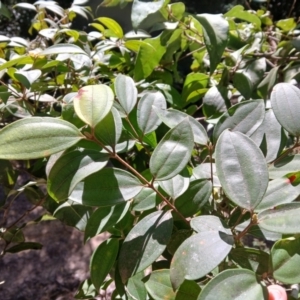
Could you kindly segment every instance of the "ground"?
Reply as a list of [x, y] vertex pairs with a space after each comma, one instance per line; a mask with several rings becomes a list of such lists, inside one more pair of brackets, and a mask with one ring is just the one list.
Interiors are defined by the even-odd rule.
[[[80, 283], [89, 276], [89, 263], [90, 257], [93, 251], [103, 240], [103, 236], [95, 238], [85, 245], [83, 243], [83, 233], [71, 227], [65, 225], [59, 220], [45, 221], [39, 223], [26, 226], [24, 232], [27, 241], [38, 242], [44, 245], [41, 250], [29, 250], [14, 254], [5, 254], [0, 260], [0, 293], [0, 299], [3, 300], [69, 300], [73, 299]], [[22, 196], [15, 200], [9, 212], [9, 216], [7, 222], [9, 224], [18, 218], [27, 209], [32, 205]], [[25, 221], [34, 219], [43, 213], [42, 209], [38, 208], [26, 216]], [[3, 248], [3, 241], [0, 241], [0, 253]], [[0, 215], [0, 224], [3, 219], [3, 211]]]

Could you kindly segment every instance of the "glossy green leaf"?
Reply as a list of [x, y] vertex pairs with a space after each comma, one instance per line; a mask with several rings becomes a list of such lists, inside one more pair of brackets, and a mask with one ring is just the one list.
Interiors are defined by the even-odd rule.
[[95, 127], [94, 133], [96, 138], [104, 145], [107, 146], [107, 145], [112, 147], [115, 148], [120, 138], [121, 137], [123, 124], [122, 123], [121, 117], [118, 111], [113, 106], [110, 111]]
[[203, 98], [203, 111], [204, 115], [208, 118], [214, 116], [218, 116], [222, 114], [227, 110], [226, 105], [226, 103], [223, 95], [221, 92], [220, 88], [216, 87], [218, 86], [212, 86], [207, 92]]
[[[139, 81], [144, 79], [151, 75], [151, 74], [154, 70], [159, 64], [161, 59], [164, 54], [166, 49], [161, 45], [159, 43], [160, 40], [158, 36], [156, 39], [157, 39], [158, 43], [156, 43], [148, 39], [144, 41], [140, 42], [140, 46], [138, 52], [134, 68], [134, 77], [135, 81]], [[147, 5], [151, 4], [148, 1]], [[151, 59], [148, 58], [151, 57]]]
[[239, 299], [256, 300], [260, 299], [263, 300], [268, 300], [268, 295], [267, 290], [265, 286], [261, 284], [259, 279], [253, 271], [242, 269], [235, 269], [233, 270], [226, 270], [219, 274], [214, 278], [204, 287], [197, 300], [213, 300], [220, 299], [241, 300]]
[[27, 250], [39, 250], [43, 248], [43, 245], [39, 243], [33, 242], [23, 242], [8, 248], [8, 249], [5, 250], [5, 253], [16, 253]]
[[113, 266], [117, 257], [119, 248], [119, 239], [113, 238], [102, 242], [94, 252], [91, 258], [90, 265], [90, 272], [91, 280], [96, 289], [99, 290], [106, 277]]
[[137, 107], [137, 122], [139, 127], [144, 134], [146, 134], [156, 130], [161, 123], [162, 122], [155, 112], [154, 107], [158, 108], [160, 110], [165, 110], [167, 107], [165, 98], [163, 94], [159, 91], [155, 91], [153, 92], [149, 92], [145, 93], [143, 97], [140, 100]]
[[224, 225], [223, 221], [219, 218], [215, 216], [211, 215], [202, 215], [204, 216], [199, 216], [192, 219], [190, 224], [191, 224], [192, 229], [199, 233], [202, 232], [216, 231], [220, 231], [230, 235], [232, 234], [230, 230]]
[[173, 288], [176, 289], [182, 284], [185, 279], [192, 280], [198, 279], [206, 275], [219, 265], [228, 254], [230, 251], [234, 242], [232, 235], [229, 235], [222, 231], [214, 230], [198, 233], [185, 240], [179, 247], [175, 253], [172, 260], [170, 270], [171, 270], [170, 275]]
[[260, 97], [264, 99], [269, 99], [269, 94], [276, 83], [277, 82], [278, 72], [280, 68], [280, 66], [278, 66], [273, 68], [272, 68], [265, 78], [261, 81], [257, 87], [257, 92]]
[[160, 119], [170, 128], [173, 128], [186, 118], [188, 118], [191, 127], [193, 132], [194, 138], [194, 142], [199, 144], [202, 145], [207, 145], [209, 139], [207, 135], [207, 133], [204, 127], [197, 121], [192, 117], [185, 113], [178, 110], [173, 109], [169, 109], [165, 111], [162, 111], [155, 108], [155, 110]]
[[87, 222], [91, 215], [93, 210], [91, 207], [85, 206], [72, 201], [67, 201], [62, 204], [54, 211], [53, 216], [58, 219], [62, 221], [68, 225], [74, 227], [80, 231], [84, 231], [86, 226]]
[[256, 273], [257, 274], [261, 275], [269, 272], [269, 254], [264, 251], [252, 248], [242, 247], [238, 247], [240, 248], [233, 248], [229, 254], [230, 260], [233, 260], [236, 264], [242, 268], [248, 269]]
[[209, 56], [210, 60], [210, 74], [212, 74], [220, 61], [224, 51], [227, 44], [228, 37], [229, 25], [226, 19], [220, 14], [197, 14], [196, 17], [203, 27], [203, 31], [204, 39]]
[[[207, 163], [203, 163], [192, 169], [193, 174], [191, 178], [192, 181], [198, 179], [207, 179], [211, 180], [211, 177], [213, 180], [213, 185], [216, 186], [221, 186], [219, 179], [216, 174], [216, 168], [215, 163]], [[212, 176], [211, 174], [212, 172]]]
[[207, 91], [207, 86], [209, 82], [209, 76], [203, 73], [191, 73], [187, 75], [185, 79], [183, 88], [182, 95], [183, 100], [187, 103], [193, 103], [201, 99], [201, 98]]
[[119, 269], [123, 283], [124, 283], [133, 275], [145, 269], [159, 257], [165, 249], [168, 242], [171, 236], [173, 224], [173, 221], [171, 212], [156, 211], [148, 215], [138, 222], [131, 230], [123, 242], [119, 257]]
[[239, 132], [231, 132], [227, 130], [220, 135], [216, 147], [216, 163], [217, 173], [223, 189], [226, 194], [233, 202], [242, 207], [251, 210], [255, 208], [261, 201], [264, 195], [268, 185], [268, 171], [266, 162], [261, 151], [252, 140], [245, 135]]
[[111, 110], [113, 104], [114, 98], [114, 94], [109, 86], [102, 84], [97, 85], [89, 85], [81, 88], [78, 92], [77, 96], [75, 96], [73, 100], [74, 104], [75, 111], [82, 121], [94, 128]]
[[114, 168], [106, 168], [90, 175], [77, 185], [69, 197], [70, 200], [86, 205], [95, 206], [112, 206], [129, 200], [135, 196], [140, 192], [143, 187], [139, 180], [134, 176], [128, 172], [120, 169]]
[[110, 229], [121, 220], [125, 215], [129, 208], [129, 202], [125, 202], [127, 203], [123, 203], [110, 207], [101, 207], [96, 210], [90, 217], [87, 221], [84, 237], [85, 242], [91, 238], [97, 235]]
[[175, 199], [182, 195], [188, 188], [189, 184], [189, 174], [187, 169], [184, 169], [184, 170], [172, 178], [164, 181], [159, 181], [159, 184], [162, 189], [173, 199]]
[[300, 90], [296, 87], [291, 84], [287, 83], [280, 83], [275, 85], [271, 94], [271, 104], [275, 115], [278, 121], [283, 127], [285, 129], [291, 134], [297, 137], [300, 137], [300, 120], [299, 116], [300, 106]]
[[[100, 170], [105, 167], [109, 159], [108, 154], [103, 154], [98, 152], [98, 151], [80, 148], [66, 153], [62, 155], [56, 160], [54, 164], [51, 168], [48, 176], [47, 187], [48, 192], [52, 198], [58, 201], [62, 201], [66, 199], [71, 193], [77, 184], [81, 181], [86, 177]], [[52, 161], [49, 162], [52, 164]]]
[[271, 262], [273, 274], [274, 278], [279, 281], [286, 284], [295, 284], [300, 282], [299, 264], [300, 264], [300, 237], [291, 237], [289, 238], [283, 239], [276, 242], [273, 246], [271, 250]]
[[158, 196], [156, 192], [152, 189], [147, 187], [144, 187], [139, 194], [137, 194], [134, 198], [133, 205], [132, 209], [136, 211], [143, 211], [155, 208], [157, 204], [158, 200]]
[[161, 9], [164, 4], [163, 0], [155, 2], [146, 2], [135, 0], [133, 2], [131, 17], [132, 25], [134, 29], [138, 29], [142, 23], [146, 20], [147, 17], [150, 17]]
[[193, 231], [190, 229], [178, 229], [175, 231], [173, 231], [171, 238], [167, 246], [168, 253], [169, 252], [172, 256], [176, 252], [179, 246], [188, 238], [193, 234]]
[[277, 158], [285, 146], [286, 145], [287, 137], [285, 132], [281, 126], [278, 122], [274, 114], [272, 109], [270, 109], [265, 112], [265, 116], [263, 121], [261, 125], [257, 129], [250, 137], [259, 147], [264, 139], [266, 144], [266, 149], [265, 154], [267, 162], [271, 162]]
[[229, 11], [223, 16], [227, 17], [231, 17], [246, 21], [254, 25], [257, 30], [259, 30], [261, 27], [261, 21], [259, 17], [257, 15], [247, 11], [245, 11], [243, 6], [241, 5], [236, 5]]
[[82, 54], [87, 55], [87, 54], [83, 49], [76, 45], [72, 44], [65, 44], [61, 43], [63, 44], [58, 44], [48, 47], [39, 54], [42, 55], [46, 55], [63, 54]]
[[180, 196], [176, 199], [175, 204], [176, 208], [186, 217], [189, 217], [198, 212], [202, 206], [204, 206], [208, 201], [212, 191], [212, 185], [211, 181], [204, 179], [199, 179], [191, 182], [187, 190]]
[[3, 128], [0, 132], [0, 159], [35, 159], [41, 157], [50, 156], [50, 155], [60, 151], [65, 150], [74, 145], [84, 137], [75, 126], [65, 121], [59, 119], [44, 117], [33, 117], [19, 120], [12, 123]]
[[192, 150], [194, 145], [193, 140], [193, 133], [188, 119], [184, 119], [184, 120], [172, 129], [162, 138], [160, 142], [155, 149], [150, 159], [150, 171], [156, 180], [166, 180], [171, 178], [180, 173], [187, 164], [190, 159]]
[[300, 155], [296, 154], [297, 155], [288, 155], [283, 157], [282, 159], [278, 160], [273, 164], [269, 167], [269, 175], [270, 179], [274, 179], [277, 178], [282, 177], [290, 173], [295, 173], [300, 171]]
[[114, 86], [116, 95], [120, 104], [127, 115], [131, 112], [135, 105], [137, 101], [137, 89], [133, 80], [131, 77], [123, 75], [124, 74], [120, 74], [116, 77]]
[[36, 81], [41, 75], [42, 74], [41, 70], [32, 70], [28, 71], [18, 71], [14, 73], [15, 78], [17, 79], [28, 89], [31, 87], [32, 83]]
[[144, 278], [144, 274], [142, 271], [134, 276], [129, 278], [127, 286], [127, 294], [129, 297], [129, 299], [133, 299], [146, 300], [147, 298], [147, 291], [144, 282], [141, 280]]
[[255, 209], [255, 211], [262, 211], [268, 209], [273, 208], [281, 204], [293, 202], [299, 195], [300, 193], [300, 185], [294, 186], [289, 178], [278, 178], [269, 182], [269, 184], [265, 194], [262, 200]]
[[175, 293], [173, 290], [170, 279], [170, 270], [164, 269], [162, 270], [157, 270], [152, 272], [149, 278], [146, 282], [145, 285], [148, 292], [154, 300], [159, 300], [163, 299], [170, 300], [175, 300]]
[[261, 59], [254, 60], [250, 63], [244, 68], [239, 70], [234, 74], [233, 79], [233, 84], [244, 97], [247, 100], [251, 98], [253, 92], [255, 92], [257, 86], [261, 81], [265, 73], [266, 69], [266, 62], [265, 58], [261, 58]]
[[300, 233], [300, 221], [299, 217], [300, 209], [300, 203], [296, 203], [282, 204], [273, 209], [265, 210], [258, 214], [258, 224], [260, 228], [273, 232], [285, 234], [295, 234]]
[[123, 33], [122, 27], [114, 20], [110, 18], [105, 17], [101, 17], [96, 19], [97, 20], [106, 26], [116, 37], [121, 38], [122, 38], [124, 34]]
[[216, 141], [225, 129], [229, 129], [234, 132], [236, 131], [241, 132], [248, 136], [254, 133], [257, 128], [261, 125], [264, 119], [265, 113], [265, 106], [263, 100], [252, 100], [248, 101], [244, 101], [237, 104], [228, 109], [220, 118], [214, 129], [213, 136], [214, 140]]
[[194, 281], [185, 280], [180, 286], [176, 294], [175, 300], [196, 300], [201, 290], [200, 286]]

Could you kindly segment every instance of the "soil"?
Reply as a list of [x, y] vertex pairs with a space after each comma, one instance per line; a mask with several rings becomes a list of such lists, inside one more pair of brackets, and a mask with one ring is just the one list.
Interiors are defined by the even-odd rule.
[[[7, 253], [0, 260], [0, 300], [68, 300], [75, 299], [74, 296], [81, 282], [89, 277], [89, 262], [92, 252], [103, 240], [106, 236], [99, 236], [91, 240], [85, 245], [83, 243], [83, 233], [71, 227], [64, 225], [60, 220], [53, 220], [27, 225], [23, 230], [26, 241], [37, 242], [43, 245], [42, 250], [28, 250], [13, 254]], [[19, 196], [13, 203], [9, 211], [9, 216], [4, 227], [18, 219], [24, 212], [32, 206], [23, 196]], [[22, 220], [21, 224], [35, 219], [39, 216], [43, 215], [45, 211], [41, 208], [37, 208], [29, 214]], [[0, 239], [0, 254], [5, 244]], [[0, 215], [0, 223], [4, 220], [4, 216], [2, 212]], [[108, 295], [106, 299], [110, 299]], [[97, 299], [105, 299], [100, 297]]]

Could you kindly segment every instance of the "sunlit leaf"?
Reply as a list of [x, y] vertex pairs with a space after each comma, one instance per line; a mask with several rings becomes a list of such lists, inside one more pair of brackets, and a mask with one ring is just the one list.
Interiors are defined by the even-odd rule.
[[226, 130], [220, 136], [216, 146], [216, 163], [217, 173], [223, 189], [226, 194], [233, 202], [242, 207], [250, 210], [255, 208], [261, 201], [264, 195], [268, 185], [268, 171], [266, 162], [261, 151], [252, 140], [245, 135], [239, 132], [231, 132]]
[[112, 91], [107, 85], [101, 84], [99, 85], [91, 85], [83, 87], [79, 90], [77, 96], [74, 97], [73, 101], [75, 110], [80, 119], [92, 127], [94, 127], [109, 113], [111, 109], [113, 104], [114, 96]]
[[153, 176], [158, 180], [166, 180], [171, 178], [181, 172], [188, 162], [190, 158], [194, 143], [193, 142], [193, 133], [190, 125], [188, 119], [184, 119], [184, 120], [168, 132], [162, 139], [155, 149], [150, 159], [150, 171]]
[[0, 132], [0, 159], [35, 159], [41, 157], [50, 156], [50, 155], [60, 151], [65, 150], [74, 145], [84, 137], [75, 126], [65, 121], [59, 119], [44, 117], [35, 117], [31, 118], [27, 118], [16, 121], [3, 128]]
[[137, 223], [131, 230], [125, 239], [122, 245], [119, 257], [119, 269], [122, 280], [124, 283], [133, 275], [145, 269], [159, 257], [165, 249], [168, 242], [171, 236], [173, 224], [173, 221], [171, 212], [156, 211], [150, 214]]

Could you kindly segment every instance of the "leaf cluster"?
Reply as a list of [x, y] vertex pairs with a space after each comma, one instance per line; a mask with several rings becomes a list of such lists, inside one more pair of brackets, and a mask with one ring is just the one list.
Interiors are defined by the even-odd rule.
[[[8, 212], [10, 203], [21, 193], [26, 193], [35, 207], [42, 206], [50, 212], [37, 221], [55, 217], [84, 232], [84, 242], [105, 231], [112, 235], [96, 249], [90, 261], [90, 279], [82, 283], [76, 299], [91, 299], [114, 282], [116, 287], [111, 299], [240, 299], [241, 295], [247, 295], [247, 299], [267, 299], [267, 284], [279, 282], [286, 285], [299, 283], [298, 265], [299, 261], [299, 181], [300, 92], [297, 86], [299, 74], [299, 49], [297, 25], [292, 18], [274, 23], [266, 11], [248, 11], [237, 5], [223, 15], [200, 14], [195, 16], [186, 13], [184, 4], [159, 1], [148, 3], [134, 0], [131, 18], [135, 31], [125, 33], [116, 21], [101, 16], [91, 24], [95, 30], [89, 33], [77, 31], [70, 27], [75, 14], [86, 16], [92, 12], [78, 0], [70, 9], [64, 10], [52, 1], [38, 1], [34, 4], [20, 3], [15, 7], [29, 9], [37, 12], [32, 27], [40, 32], [38, 38], [30, 42], [18, 37], [11, 38], [0, 36], [0, 103], [1, 125], [0, 138], [1, 178], [7, 197], [1, 208]], [[6, 243], [2, 253], [41, 248], [39, 244], [24, 241], [21, 219], [13, 224], [3, 225], [0, 236]], [[244, 243], [246, 234], [275, 243], [271, 250], [257, 249]], [[23, 171], [31, 176], [31, 182], [15, 190], [16, 177]], [[183, 78], [178, 66], [191, 57], [190, 73]], [[23, 160], [22, 168], [15, 160]]]

